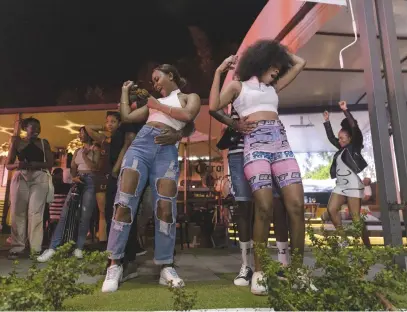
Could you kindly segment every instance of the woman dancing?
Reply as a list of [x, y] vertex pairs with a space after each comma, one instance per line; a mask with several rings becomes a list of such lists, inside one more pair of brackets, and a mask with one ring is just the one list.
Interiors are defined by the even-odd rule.
[[[49, 177], [45, 170], [51, 170], [53, 163], [53, 157], [48, 140], [38, 138], [41, 131], [40, 121], [32, 117], [22, 120], [21, 127], [28, 135], [24, 138], [17, 136], [11, 138], [11, 145], [7, 160], [6, 167], [9, 171], [16, 170], [13, 176], [10, 189], [11, 213], [12, 226], [11, 227], [11, 248], [8, 258], [12, 260], [16, 259], [22, 254], [26, 247], [27, 233], [31, 251], [35, 253], [40, 253], [43, 236], [43, 218], [47, 195], [49, 188]], [[28, 223], [28, 232], [27, 229], [27, 221]]]
[[[357, 174], [366, 168], [367, 164], [361, 155], [361, 151], [363, 148], [363, 136], [357, 122], [347, 108], [347, 104], [344, 100], [338, 104], [346, 117], [341, 123], [341, 129], [338, 134], [338, 139], [334, 135], [327, 110], [324, 113], [324, 124], [328, 139], [335, 147], [339, 149], [335, 155], [330, 169], [331, 179], [337, 178], [336, 185], [330, 197], [328, 205], [328, 212], [333, 223], [337, 230], [341, 230], [342, 222], [339, 211], [342, 205], [347, 203], [353, 220], [360, 220], [361, 201], [364, 196], [364, 185]], [[366, 247], [370, 247], [370, 239], [365, 225], [362, 232], [362, 239]]]
[[[299, 57], [288, 53], [285, 47], [272, 40], [262, 40], [249, 47], [243, 54], [235, 74], [238, 79], [229, 83], [220, 95], [220, 88], [221, 74], [233, 68], [237, 61], [237, 56], [229, 56], [216, 70], [211, 90], [209, 102], [211, 111], [217, 111], [232, 103], [234, 108], [240, 117], [256, 123], [256, 128], [244, 136], [244, 170], [246, 178], [249, 182], [252, 190], [255, 203], [255, 216], [253, 238], [254, 242], [263, 244], [267, 241], [272, 210], [273, 196], [272, 184], [274, 180], [281, 191], [282, 197], [290, 219], [291, 239], [292, 249], [303, 255], [305, 234], [304, 207], [303, 189], [300, 171], [296, 160], [288, 142], [284, 127], [278, 117], [278, 93], [295, 79], [305, 66], [305, 61]], [[266, 294], [267, 290], [261, 283], [264, 275], [261, 269], [260, 260], [255, 253], [255, 271], [252, 276], [251, 287], [252, 293], [258, 295]]]
[[[80, 220], [76, 242], [76, 247], [73, 253], [79, 259], [83, 257], [82, 251], [84, 247], [88, 231], [89, 231], [91, 217], [96, 206], [95, 188], [94, 181], [94, 173], [99, 169], [100, 152], [93, 148], [91, 138], [86, 131], [83, 126], [80, 130], [79, 137], [84, 146], [74, 152], [71, 164], [71, 173], [73, 182], [79, 184], [83, 184], [81, 212]], [[57, 248], [63, 243], [63, 237], [66, 226], [72, 189], [67, 197], [57, 226], [53, 235], [49, 249], [45, 250], [42, 255], [37, 258], [37, 262], [46, 262], [52, 258], [55, 253]]]
[[120, 261], [123, 257], [131, 225], [137, 212], [140, 196], [147, 182], [151, 185], [153, 193], [153, 200], [155, 220], [155, 240], [154, 263], [162, 266], [159, 283], [165, 285], [172, 283], [173, 287], [181, 287], [185, 285], [173, 267], [176, 232], [176, 201], [179, 173], [177, 144], [169, 145], [161, 145], [156, 141], [162, 130], [177, 131], [185, 127], [186, 123], [194, 120], [200, 109], [200, 97], [196, 94], [187, 94], [181, 93], [180, 89], [185, 84], [185, 80], [181, 78], [177, 69], [171, 65], [165, 64], [159, 66], [153, 71], [152, 78], [154, 89], [161, 94], [162, 98], [156, 99], [146, 93], [147, 104], [131, 112], [129, 104], [129, 92], [134, 82], [128, 81], [123, 84], [120, 110], [123, 122], [142, 122], [147, 120], [146, 125], [141, 129], [125, 154], [119, 178], [119, 187], [116, 198], [112, 223], [107, 249], [110, 253], [111, 264], [107, 271], [106, 277], [102, 287], [102, 292], [112, 292], [117, 290], [123, 271]]
[[[226, 115], [224, 111], [210, 112], [210, 115], [220, 122], [230, 127], [234, 130], [242, 134], [236, 142], [230, 141], [228, 145], [228, 160], [232, 185], [234, 199], [238, 206], [237, 213], [237, 224], [241, 253], [242, 265], [238, 275], [234, 279], [235, 286], [246, 286], [250, 285], [253, 274], [252, 266], [253, 246], [252, 234], [253, 232], [253, 201], [251, 189], [249, 183], [246, 179], [244, 172], [244, 140], [243, 133], [249, 133], [255, 128], [255, 122], [248, 122], [240, 117], [232, 106], [231, 116]], [[276, 238], [276, 243], [278, 250], [278, 260], [283, 266], [287, 266], [290, 261], [288, 249], [288, 234], [287, 213], [281, 202], [280, 196], [278, 193], [278, 188], [274, 187], [273, 220]], [[282, 270], [278, 274], [282, 276]]]

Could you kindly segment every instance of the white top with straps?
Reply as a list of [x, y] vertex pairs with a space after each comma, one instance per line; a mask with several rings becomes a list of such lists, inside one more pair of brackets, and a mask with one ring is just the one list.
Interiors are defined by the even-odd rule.
[[86, 157], [92, 161], [93, 159], [94, 153], [92, 149], [86, 156], [83, 153], [83, 148], [82, 148], [80, 149], [79, 149], [76, 155], [75, 162], [77, 166], [77, 170], [80, 171], [90, 171], [92, 170], [86, 163], [84, 159], [84, 157]]
[[[186, 124], [186, 123], [173, 118], [170, 116], [160, 111], [151, 109], [149, 111], [149, 117], [147, 123], [154, 121], [155, 122], [159, 122], [169, 126], [176, 130], [182, 130]], [[179, 89], [173, 91], [166, 97], [157, 99], [160, 103], [171, 107], [178, 108], [183, 108], [178, 97], [178, 93], [180, 93]]]
[[267, 85], [259, 81], [257, 77], [254, 77], [249, 80], [242, 82], [242, 87], [241, 91], [239, 95], [233, 103], [233, 106], [240, 117], [244, 117], [256, 112], [261, 111], [269, 111], [273, 112], [278, 113], [278, 105], [279, 101], [278, 96], [273, 86]]

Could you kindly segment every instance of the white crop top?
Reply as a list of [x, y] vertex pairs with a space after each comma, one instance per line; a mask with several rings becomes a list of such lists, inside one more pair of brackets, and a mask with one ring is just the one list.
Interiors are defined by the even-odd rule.
[[261, 111], [269, 111], [273, 112], [278, 113], [278, 105], [279, 101], [278, 96], [273, 86], [268, 86], [263, 83], [259, 82], [258, 77], [254, 77], [249, 80], [242, 82], [242, 87], [241, 91], [239, 95], [233, 103], [233, 106], [240, 117], [244, 117], [256, 112]]
[[[160, 111], [151, 109], [150, 108], [147, 123], [154, 121], [155, 122], [159, 122], [169, 126], [176, 130], [180, 130], [183, 129], [186, 123], [175, 119], [168, 115]], [[173, 91], [166, 97], [157, 99], [160, 103], [169, 106], [176, 108], [182, 108], [181, 104], [178, 97], [178, 93], [180, 93], [179, 89]]]
[[83, 153], [83, 148], [82, 148], [78, 150], [78, 151], [75, 158], [75, 162], [77, 166], [77, 170], [80, 171], [90, 171], [92, 170], [86, 163], [84, 159], [84, 157], [88, 157], [91, 160], [93, 160], [94, 153], [92, 149], [86, 156]]

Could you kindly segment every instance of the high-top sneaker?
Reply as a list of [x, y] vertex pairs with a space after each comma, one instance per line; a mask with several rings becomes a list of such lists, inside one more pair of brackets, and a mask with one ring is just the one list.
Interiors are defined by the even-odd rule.
[[159, 284], [163, 285], [168, 286], [172, 283], [172, 287], [175, 288], [180, 287], [184, 287], [185, 285], [184, 281], [179, 277], [176, 271], [173, 267], [164, 267], [161, 271], [160, 275]]
[[253, 274], [253, 272], [251, 268], [247, 266], [243, 265], [242, 264], [239, 274], [235, 277], [234, 281], [234, 285], [239, 286], [248, 286], [251, 282]]
[[264, 273], [260, 271], [258, 272], [254, 272], [252, 277], [251, 286], [251, 292], [255, 295], [257, 295], [262, 296], [267, 295], [267, 288], [263, 285], [262, 281], [263, 283], [265, 279], [264, 274]]

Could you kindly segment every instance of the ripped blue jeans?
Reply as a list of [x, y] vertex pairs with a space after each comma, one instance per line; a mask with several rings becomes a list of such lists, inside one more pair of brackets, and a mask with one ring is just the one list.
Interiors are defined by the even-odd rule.
[[[154, 143], [154, 138], [161, 133], [160, 129], [145, 125], [139, 132], [124, 156], [118, 183], [118, 189], [115, 200], [113, 217], [108, 242], [107, 250], [110, 254], [109, 259], [120, 259], [124, 257], [125, 249], [132, 223], [137, 213], [139, 201], [148, 180], [152, 190], [153, 204], [155, 222], [155, 247], [154, 262], [159, 265], [173, 263], [173, 257], [176, 235], [176, 203], [179, 172], [178, 159], [178, 148], [174, 145], [161, 146]], [[125, 209], [130, 209], [131, 217], [131, 222], [120, 217]], [[168, 212], [164, 221], [162, 210]], [[126, 176], [125, 181], [126, 185], [122, 185], [123, 176]], [[135, 193], [129, 193], [128, 189], [133, 189]], [[120, 215], [117, 209], [121, 209]], [[128, 191], [126, 194], [123, 187]]]

